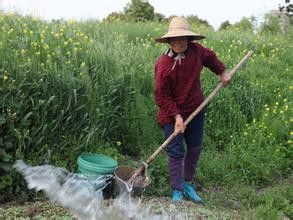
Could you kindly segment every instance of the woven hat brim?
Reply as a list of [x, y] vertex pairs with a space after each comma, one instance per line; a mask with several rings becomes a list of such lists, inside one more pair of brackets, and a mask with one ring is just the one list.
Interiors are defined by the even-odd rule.
[[167, 33], [161, 37], [154, 40], [160, 43], [166, 43], [168, 42], [168, 38], [177, 37], [185, 36], [187, 37], [191, 37], [192, 40], [200, 40], [205, 38], [205, 36], [198, 34], [197, 34], [193, 32], [184, 30], [185, 31], [180, 30], [182, 31], [177, 32], [179, 31], [175, 31], [171, 32], [173, 31]]

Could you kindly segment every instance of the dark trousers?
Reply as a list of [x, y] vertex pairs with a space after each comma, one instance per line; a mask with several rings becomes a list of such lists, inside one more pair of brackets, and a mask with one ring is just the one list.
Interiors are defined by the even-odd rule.
[[[183, 180], [188, 181], [192, 181], [196, 169], [196, 165], [200, 155], [202, 144], [203, 135], [204, 119], [205, 112], [203, 109], [187, 126], [184, 133], [177, 136], [173, 140], [167, 147], [168, 161], [168, 165], [170, 178], [170, 182], [171, 188], [175, 189], [182, 190], [183, 186], [182, 187]], [[168, 138], [174, 131], [174, 124], [169, 123], [163, 127], [165, 138]], [[186, 146], [186, 150], [184, 142], [185, 140]], [[184, 167], [184, 172], [182, 171]]]

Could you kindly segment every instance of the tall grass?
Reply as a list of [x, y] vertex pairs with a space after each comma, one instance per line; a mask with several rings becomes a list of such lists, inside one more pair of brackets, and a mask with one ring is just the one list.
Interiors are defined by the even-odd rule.
[[[156, 108], [153, 95], [153, 67], [156, 59], [165, 49], [166, 45], [156, 44], [153, 39], [160, 36], [166, 29], [165, 25], [154, 23], [143, 23], [103, 22], [89, 21], [82, 23], [67, 21], [44, 22], [35, 18], [0, 14], [0, 113], [1, 146], [0, 151], [1, 164], [10, 164], [17, 159], [23, 159], [32, 164], [48, 163], [68, 168], [74, 172], [76, 159], [81, 152], [87, 151], [107, 154], [125, 164], [125, 154], [137, 160], [145, 158], [151, 154], [163, 140], [162, 132], [156, 123]], [[245, 184], [261, 187], [271, 184], [292, 172], [292, 143], [290, 139], [292, 118], [290, 117], [292, 86], [289, 81], [292, 77], [293, 55], [291, 41], [293, 35], [263, 34], [249, 33], [238, 29], [216, 32], [201, 27], [197, 30], [208, 37], [200, 43], [218, 52], [218, 56], [230, 70], [249, 50], [254, 50], [254, 54], [246, 66], [236, 74], [230, 86], [221, 92], [208, 107], [205, 128], [204, 147], [197, 174], [197, 181], [207, 186], [232, 186], [236, 184]], [[150, 194], [168, 194], [168, 181], [164, 152], [149, 169], [154, 184], [149, 190]], [[18, 182], [14, 181], [18, 176], [2, 166], [6, 172], [0, 183], [1, 201], [23, 192]], [[210, 71], [204, 70], [202, 74], [203, 89], [206, 96], [219, 81]]]

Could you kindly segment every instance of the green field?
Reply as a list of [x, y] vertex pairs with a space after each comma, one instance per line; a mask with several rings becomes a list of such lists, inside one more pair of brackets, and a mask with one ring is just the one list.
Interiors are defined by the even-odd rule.
[[[125, 164], [137, 166], [153, 152], [163, 141], [163, 133], [156, 123], [156, 107], [153, 94], [154, 74], [154, 64], [158, 56], [166, 49], [166, 45], [155, 43], [153, 38], [161, 36], [167, 29], [167, 24], [151, 23], [102, 22], [92, 21], [81, 22], [69, 21], [57, 21], [47, 22], [34, 18], [0, 13], [0, 160], [1, 168], [0, 191], [0, 202], [33, 199], [35, 194], [28, 192], [23, 177], [10, 168], [16, 159], [22, 159], [30, 165], [49, 164], [66, 168], [75, 172], [77, 156], [83, 152], [92, 152], [106, 154], [118, 160], [120, 165]], [[203, 188], [201, 193], [210, 207], [225, 207], [237, 210], [248, 210], [258, 217], [266, 219], [277, 219], [283, 216], [293, 217], [292, 207], [293, 189], [288, 182], [292, 184], [292, 99], [293, 59], [292, 30], [285, 34], [274, 32], [255, 33], [254, 31], [236, 27], [223, 31], [216, 31], [200, 26], [193, 26], [193, 30], [207, 36], [201, 43], [217, 52], [218, 56], [230, 70], [250, 49], [255, 52], [245, 66], [237, 72], [230, 85], [221, 91], [208, 106], [205, 126], [204, 149], [199, 162], [197, 181]], [[152, 183], [146, 192], [147, 197], [169, 196], [166, 156], [164, 151], [149, 168]], [[217, 86], [218, 78], [206, 68], [202, 74], [203, 89], [206, 96]]]

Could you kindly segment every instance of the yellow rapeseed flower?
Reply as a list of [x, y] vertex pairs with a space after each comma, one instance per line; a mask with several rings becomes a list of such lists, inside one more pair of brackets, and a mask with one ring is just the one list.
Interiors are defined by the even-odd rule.
[[44, 44], [43, 48], [46, 50], [49, 49], [49, 45], [48, 44]]
[[285, 105], [284, 108], [286, 112], [288, 109], [288, 105]]
[[12, 33], [14, 30], [12, 27], [8, 32], [8, 35]]

